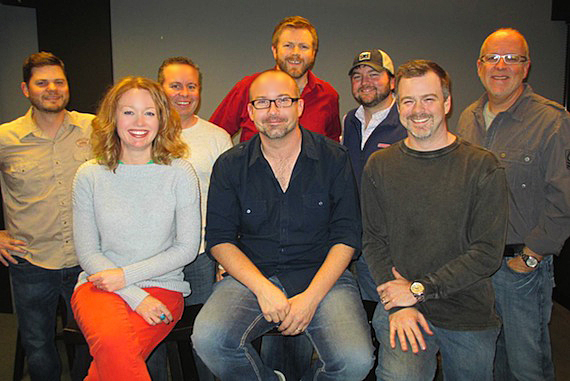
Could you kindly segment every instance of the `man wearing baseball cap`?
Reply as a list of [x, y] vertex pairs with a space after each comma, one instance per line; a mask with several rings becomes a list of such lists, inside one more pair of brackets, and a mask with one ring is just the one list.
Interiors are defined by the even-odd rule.
[[[343, 144], [347, 146], [359, 189], [363, 168], [371, 154], [403, 139], [407, 136], [406, 130], [400, 122], [398, 109], [392, 92], [394, 88], [394, 65], [388, 54], [378, 48], [358, 53], [354, 58], [349, 74], [353, 96], [360, 106], [347, 113], [344, 118]], [[379, 301], [375, 285], [363, 256], [360, 256], [356, 263], [356, 273], [363, 300]]]

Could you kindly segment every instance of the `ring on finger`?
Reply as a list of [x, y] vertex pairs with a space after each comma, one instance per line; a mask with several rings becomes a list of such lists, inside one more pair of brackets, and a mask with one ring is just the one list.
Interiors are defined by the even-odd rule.
[[160, 320], [165, 320], [166, 319], [166, 315], [164, 313], [159, 316]]

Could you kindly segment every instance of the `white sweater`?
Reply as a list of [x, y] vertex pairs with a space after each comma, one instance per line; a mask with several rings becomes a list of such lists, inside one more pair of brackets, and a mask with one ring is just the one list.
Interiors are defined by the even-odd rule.
[[84, 271], [80, 274], [77, 286], [86, 282], [88, 276], [103, 270], [121, 267], [124, 271], [126, 287], [115, 292], [129, 304], [133, 311], [148, 294], [142, 288], [157, 287], [189, 294], [190, 290], [188, 283], [183, 281], [182, 268], [196, 257], [200, 241], [200, 202], [197, 178], [190, 163], [182, 159], [176, 159], [169, 165], [148, 164], [144, 165], [119, 165], [114, 173], [93, 160], [86, 163], [79, 168], [74, 181], [73, 194], [73, 227], [76, 251], [80, 264]]

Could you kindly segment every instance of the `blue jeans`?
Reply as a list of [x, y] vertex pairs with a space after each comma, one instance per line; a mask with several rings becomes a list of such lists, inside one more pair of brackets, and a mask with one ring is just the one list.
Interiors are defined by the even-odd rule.
[[[216, 284], [214, 292], [197, 317], [192, 340], [197, 353], [217, 377], [225, 381], [268, 380], [278, 380], [273, 370], [263, 364], [259, 355], [251, 345], [251, 341], [272, 329], [277, 324], [268, 322], [264, 319], [255, 296], [251, 291], [232, 277], [228, 277]], [[337, 281], [319, 305], [311, 322], [305, 332], [319, 355], [319, 359], [304, 376], [302, 380], [362, 380], [373, 365], [374, 359], [370, 333], [356, 283], [347, 270]], [[282, 288], [276, 277], [269, 278], [277, 287]]]
[[[212, 293], [215, 280], [216, 263], [205, 253], [200, 253], [194, 261], [184, 267], [184, 280], [190, 283], [191, 293], [184, 301], [186, 306], [200, 304], [204, 304]], [[168, 377], [167, 368], [167, 349], [165, 343], [161, 343], [150, 355], [146, 363], [153, 381], [166, 381]], [[207, 367], [194, 352], [194, 357], [198, 374], [200, 381], [214, 381], [214, 377]]]
[[365, 260], [364, 255], [361, 254], [355, 263], [356, 273], [356, 278], [360, 289], [361, 295], [363, 300], [378, 302], [379, 304], [380, 300], [376, 287], [378, 287], [373, 279], [368, 266]]
[[36, 266], [21, 258], [15, 257], [19, 264], [10, 264], [9, 268], [10, 272], [19, 327], [23, 347], [26, 353], [30, 376], [32, 380], [52, 381], [60, 379], [61, 367], [59, 355], [56, 348], [55, 342], [56, 312], [60, 296], [65, 300], [68, 319], [73, 319], [70, 304], [71, 296], [81, 270], [79, 266], [57, 270], [49, 270]]
[[216, 263], [205, 253], [203, 253], [198, 255], [194, 261], [184, 267], [184, 280], [190, 283], [191, 293], [188, 297], [185, 298], [185, 306], [189, 305], [204, 304], [212, 293], [215, 280]]
[[313, 353], [313, 346], [307, 335], [297, 335], [295, 336], [265, 336], [262, 341], [261, 352], [261, 357], [264, 364], [269, 368], [280, 370], [288, 380], [300, 380], [310, 367]]
[[552, 309], [552, 291], [554, 284], [553, 257], [548, 255], [535, 270], [528, 273], [519, 273], [514, 271], [507, 266], [508, 257], [504, 258], [501, 268], [492, 278], [496, 294], [496, 305], [497, 311], [503, 322], [503, 327], [498, 339], [495, 363], [495, 379], [499, 381], [514, 380], [523, 381], [527, 380], [531, 381], [540, 380], [550, 381], [555, 379], [552, 358], [548, 324], [550, 321]]
[[389, 314], [380, 303], [376, 308], [372, 322], [380, 345], [376, 375], [378, 381], [430, 381], [434, 378], [437, 366], [437, 352], [441, 352], [443, 375], [445, 380], [460, 380], [493, 381], [493, 361], [497, 336], [499, 332], [499, 328], [477, 331], [454, 331], [436, 327], [429, 323], [430, 328], [434, 333], [433, 337], [429, 335], [420, 328], [426, 343], [426, 350], [415, 354], [409, 348], [407, 352], [402, 352], [398, 338], [395, 350], [390, 345]]

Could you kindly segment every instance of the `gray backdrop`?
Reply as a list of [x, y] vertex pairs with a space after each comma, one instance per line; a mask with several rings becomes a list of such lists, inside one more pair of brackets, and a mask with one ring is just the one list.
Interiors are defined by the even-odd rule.
[[[275, 24], [283, 17], [297, 14], [308, 18], [317, 28], [321, 41], [314, 72], [321, 78], [331, 83], [339, 91], [341, 115], [356, 106], [350, 92], [347, 71], [356, 52], [372, 48], [381, 48], [390, 54], [396, 66], [413, 58], [433, 59], [451, 74], [453, 105], [451, 124], [455, 123], [461, 111], [484, 91], [476, 74], [475, 62], [482, 40], [496, 28], [503, 26], [516, 27], [527, 37], [531, 50], [532, 66], [529, 82], [537, 92], [558, 102], [562, 101], [566, 38], [565, 22], [551, 20], [551, 0], [411, 0], [405, 1], [359, 0], [291, 0], [287, 1], [255, 0], [242, 1], [112, 0], [111, 7], [113, 56], [115, 80], [127, 75], [140, 75], [155, 78], [157, 69], [164, 57], [175, 55], [187, 55], [197, 62], [203, 70], [204, 82], [200, 115], [207, 119], [232, 86], [244, 76], [271, 67], [274, 63], [270, 49], [270, 39]], [[19, 89], [22, 59], [37, 49], [34, 9], [0, 5], [0, 122], [6, 122], [24, 113], [29, 104]]]

